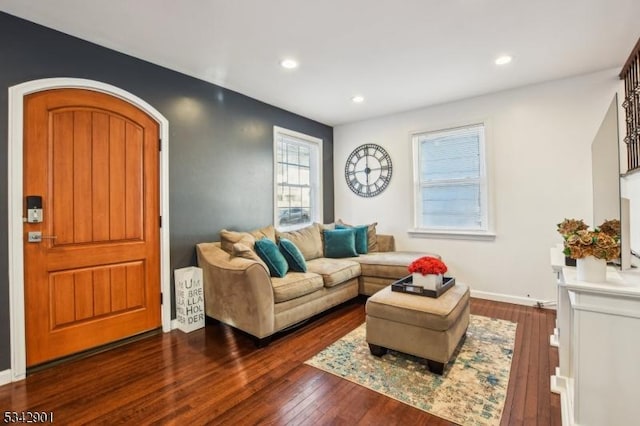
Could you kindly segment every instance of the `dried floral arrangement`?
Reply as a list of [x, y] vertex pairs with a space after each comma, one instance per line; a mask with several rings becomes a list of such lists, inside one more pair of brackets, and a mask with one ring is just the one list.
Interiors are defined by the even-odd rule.
[[411, 273], [419, 273], [423, 275], [436, 274], [436, 275], [443, 274], [448, 270], [447, 266], [438, 258], [428, 256], [424, 256], [412, 262], [408, 267], [408, 271]]
[[566, 219], [557, 225], [558, 232], [563, 236], [564, 242], [564, 254], [574, 259], [579, 259], [589, 256], [593, 256], [599, 259], [612, 260], [620, 257], [620, 221], [616, 219], [607, 220], [600, 226], [593, 230], [589, 230], [587, 225], [582, 220], [572, 219]]
[[621, 227], [620, 221], [617, 219], [610, 220], [606, 220], [599, 228], [600, 232], [604, 233], [619, 240], [620, 239]]

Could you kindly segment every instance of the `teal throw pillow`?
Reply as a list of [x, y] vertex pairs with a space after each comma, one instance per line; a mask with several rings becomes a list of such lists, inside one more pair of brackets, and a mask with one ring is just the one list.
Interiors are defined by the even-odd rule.
[[268, 238], [263, 238], [255, 242], [254, 250], [265, 263], [270, 271], [270, 275], [274, 277], [284, 277], [288, 270], [288, 265], [287, 261], [280, 251], [276, 243]]
[[288, 239], [284, 238], [280, 238], [279, 243], [279, 247], [280, 251], [285, 258], [288, 264], [290, 270], [298, 272], [307, 272], [307, 267], [305, 259], [302, 253], [294, 243]]
[[324, 230], [324, 249], [325, 257], [330, 258], [357, 257], [358, 255], [355, 246], [355, 229], [351, 228], [346, 229]]
[[355, 245], [357, 253], [362, 254], [368, 254], [368, 225], [353, 226], [349, 226], [341, 224], [336, 224], [335, 227], [337, 229], [355, 229]]

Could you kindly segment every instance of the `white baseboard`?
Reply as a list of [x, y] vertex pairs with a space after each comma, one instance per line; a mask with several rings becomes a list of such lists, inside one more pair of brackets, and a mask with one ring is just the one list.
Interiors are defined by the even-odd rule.
[[554, 306], [545, 306], [550, 302], [525, 297], [509, 295], [504, 294], [487, 292], [474, 290], [472, 288], [471, 293], [471, 297], [489, 300], [509, 303], [522, 305], [529, 306], [536, 306], [538, 302], [542, 302], [545, 309], [550, 309], [555, 310], [555, 300], [554, 302]]
[[0, 371], [0, 386], [7, 384], [12, 382], [12, 377], [11, 370], [3, 370], [5, 371]]
[[178, 319], [172, 319], [171, 322], [171, 330], [174, 330], [178, 328], [179, 324], [177, 320]]
[[559, 368], [557, 367], [555, 371], [555, 375], [551, 376], [550, 381], [550, 391], [560, 395], [561, 409], [561, 424], [564, 426], [573, 426], [577, 424], [574, 422], [573, 405], [573, 381], [559, 375]]

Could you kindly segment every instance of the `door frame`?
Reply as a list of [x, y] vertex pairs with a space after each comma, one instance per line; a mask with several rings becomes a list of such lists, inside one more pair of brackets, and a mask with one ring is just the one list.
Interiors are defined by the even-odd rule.
[[104, 93], [121, 99], [144, 111], [159, 124], [159, 135], [162, 141], [159, 169], [160, 173], [160, 213], [162, 217], [162, 226], [160, 230], [160, 283], [165, 302], [161, 307], [162, 331], [167, 332], [171, 330], [170, 264], [169, 259], [170, 248], [169, 229], [169, 182], [168, 175], [169, 137], [168, 120], [156, 109], [140, 98], [124, 90], [102, 82], [85, 79], [71, 78], [46, 78], [23, 83], [9, 87], [8, 148], [8, 246], [11, 353], [11, 381], [23, 380], [26, 376], [26, 352], [24, 286], [23, 175], [23, 125], [24, 97], [32, 93], [51, 89], [68, 88], [85, 89]]

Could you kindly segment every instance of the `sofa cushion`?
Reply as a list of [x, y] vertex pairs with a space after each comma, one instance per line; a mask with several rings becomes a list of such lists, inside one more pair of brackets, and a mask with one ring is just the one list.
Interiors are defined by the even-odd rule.
[[255, 238], [256, 241], [266, 237], [271, 241], [276, 242], [276, 231], [273, 225], [268, 225], [268, 226], [248, 232]]
[[355, 230], [352, 228], [344, 228], [346, 229], [324, 230], [324, 255], [328, 258], [343, 258], [347, 257], [358, 256], [355, 246]]
[[418, 252], [399, 251], [395, 252], [379, 252], [371, 253], [352, 258], [352, 260], [360, 263], [362, 274], [364, 276], [388, 278], [396, 280], [409, 275], [408, 269], [408, 265], [415, 260], [424, 256], [430, 256], [440, 258], [440, 256], [423, 252]]
[[274, 302], [277, 303], [283, 302], [307, 295], [316, 291], [323, 287], [323, 281], [320, 275], [308, 272], [307, 273], [297, 272], [291, 272], [282, 277], [275, 277], [271, 279], [274, 296]]
[[[324, 230], [331, 230], [336, 229], [335, 225], [337, 224], [333, 223], [325, 224], [317, 223], [316, 221], [315, 225], [318, 227], [321, 238], [322, 243], [322, 247], [324, 247]], [[324, 250], [323, 248], [323, 252], [324, 254]]]
[[285, 238], [280, 238], [278, 245], [281, 252], [287, 261], [290, 270], [298, 272], [307, 272], [307, 267], [306, 262], [303, 255], [294, 243], [289, 240]]
[[316, 223], [298, 230], [287, 232], [277, 232], [277, 239], [286, 238], [296, 245], [307, 261], [313, 259], [318, 258], [323, 256], [322, 246], [322, 242], [319, 229]]
[[237, 257], [241, 257], [247, 259], [252, 260], [257, 262], [263, 266], [265, 270], [269, 271], [268, 267], [255, 251], [247, 246], [241, 243], [234, 243], [233, 246], [233, 251], [232, 255]]
[[329, 288], [347, 281], [360, 275], [361, 271], [360, 265], [355, 261], [348, 259], [317, 258], [308, 262], [307, 267], [308, 271], [315, 273], [321, 276], [325, 287]]
[[[378, 252], [379, 250], [378, 246], [377, 237], [376, 227], [378, 223], [374, 221], [374, 223], [367, 225], [368, 252]], [[335, 224], [341, 224], [347, 226], [354, 226], [348, 224], [344, 222], [340, 219]]]
[[355, 230], [355, 247], [358, 254], [364, 254], [368, 253], [368, 225], [354, 226], [350, 226], [342, 224], [336, 224], [336, 229], [341, 229], [350, 228]]
[[238, 243], [243, 244], [252, 250], [254, 249], [255, 241], [266, 237], [276, 243], [275, 233], [275, 229], [273, 225], [247, 232], [231, 231], [224, 229], [220, 231], [221, 248], [232, 255], [233, 253], [233, 244]]
[[225, 229], [220, 231], [221, 248], [228, 253], [233, 254], [233, 244], [240, 243], [251, 249], [255, 248], [254, 247], [255, 241], [255, 237], [249, 233], [245, 232], [230, 231]]
[[271, 240], [265, 237], [255, 242], [254, 248], [259, 257], [264, 261], [268, 268], [272, 277], [284, 277], [289, 269], [288, 264], [285, 258], [279, 250], [278, 246]]
[[275, 316], [274, 323], [275, 330], [281, 330], [299, 322], [316, 314], [323, 312], [336, 305], [358, 296], [358, 282], [356, 278], [336, 286], [332, 288], [324, 288], [301, 297], [279, 303], [274, 303], [274, 312]]

